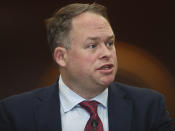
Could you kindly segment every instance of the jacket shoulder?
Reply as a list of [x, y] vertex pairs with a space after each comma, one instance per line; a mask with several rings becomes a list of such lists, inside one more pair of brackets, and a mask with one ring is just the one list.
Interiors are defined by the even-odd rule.
[[132, 99], [141, 100], [143, 101], [145, 98], [145, 100], [149, 100], [157, 98], [162, 98], [163, 96], [162, 94], [154, 90], [147, 88], [137, 87], [129, 85], [128, 85], [121, 83], [115, 82], [117, 83], [112, 83], [111, 88], [112, 91], [115, 92], [120, 92], [126, 96]]
[[41, 95], [44, 99], [45, 95], [47, 98], [50, 91], [51, 92], [54, 88], [55, 85], [52, 85], [47, 87], [34, 89], [34, 90], [19, 94], [7, 97], [0, 101], [0, 105], [3, 104], [1, 105], [5, 106], [10, 109], [10, 108], [14, 109], [16, 107], [22, 107], [22, 106], [19, 105], [23, 105], [24, 108], [26, 106], [31, 106], [32, 102], [33, 104], [37, 97], [39, 99]]
[[[132, 104], [132, 108], [133, 118], [135, 121], [135, 123], [141, 123], [138, 125], [139, 124], [135, 124], [135, 127], [138, 128], [145, 127], [145, 129], [150, 130], [160, 130], [172, 131], [172, 119], [171, 119], [167, 110], [166, 107], [164, 96], [160, 93], [151, 89], [135, 87], [119, 83], [113, 83], [110, 88], [110, 92], [112, 92], [113, 103], [115, 103], [115, 100], [113, 99], [121, 99], [128, 102], [129, 100]], [[117, 106], [117, 104], [114, 105]]]

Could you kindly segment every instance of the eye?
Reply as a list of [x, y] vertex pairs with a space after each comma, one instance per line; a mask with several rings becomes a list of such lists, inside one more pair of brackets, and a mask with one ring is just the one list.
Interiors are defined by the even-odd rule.
[[106, 45], [108, 47], [112, 46], [113, 44], [113, 42], [107, 42]]
[[87, 47], [92, 49], [96, 47], [96, 45], [95, 44], [91, 44]]

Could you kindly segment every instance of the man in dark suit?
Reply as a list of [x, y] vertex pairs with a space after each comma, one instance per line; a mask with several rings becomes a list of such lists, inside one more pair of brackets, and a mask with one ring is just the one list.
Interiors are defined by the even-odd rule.
[[109, 23], [105, 7], [98, 4], [81, 4], [77, 3], [75, 4], [67, 5], [56, 12], [51, 18], [47, 20], [48, 39], [55, 62], [59, 65], [60, 76], [58, 81], [53, 85], [46, 88], [38, 89], [34, 91], [10, 97], [5, 99], [0, 102], [0, 131], [84, 131], [155, 131], [173, 131], [172, 124], [165, 107], [165, 103], [163, 98], [159, 93], [146, 89], [132, 87], [113, 82], [117, 71], [117, 60], [115, 46], [115, 36]]

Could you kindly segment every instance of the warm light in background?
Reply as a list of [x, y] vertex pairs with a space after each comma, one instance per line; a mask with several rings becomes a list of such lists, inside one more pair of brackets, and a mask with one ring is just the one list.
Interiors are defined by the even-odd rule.
[[[155, 57], [151, 54], [145, 50], [134, 45], [122, 42], [120, 42], [116, 44], [117, 46], [117, 54], [118, 58], [119, 68], [118, 74], [124, 77], [128, 80], [127, 78], [131, 78], [131, 80], [134, 80], [134, 78], [132, 78], [132, 75], [142, 81], [138, 83], [142, 83], [146, 84], [147, 88], [162, 89], [164, 90], [167, 87], [172, 87], [173, 85], [173, 77], [163, 64]], [[136, 78], [135, 81], [137, 83], [137, 80]], [[119, 78], [117, 79], [120, 79], [120, 77], [118, 76]], [[145, 85], [142, 86], [145, 87]]]

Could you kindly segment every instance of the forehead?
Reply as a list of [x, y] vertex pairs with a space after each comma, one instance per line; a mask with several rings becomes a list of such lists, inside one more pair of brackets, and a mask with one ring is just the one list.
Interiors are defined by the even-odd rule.
[[93, 35], [98, 33], [100, 35], [111, 35], [109, 36], [113, 35], [113, 32], [111, 27], [109, 23], [103, 16], [93, 13], [89, 12], [86, 12], [82, 14], [73, 18], [72, 23], [72, 30], [73, 32], [79, 34], [77, 33], [81, 33], [81, 35], [86, 34]]
[[99, 24], [97, 25], [101, 24], [99, 25], [104, 26], [105, 24], [109, 24], [106, 19], [102, 16], [91, 12], [84, 12], [86, 13], [82, 13], [82, 14], [77, 16], [73, 18], [72, 25], [74, 26], [79, 25], [83, 26], [84, 25]]

